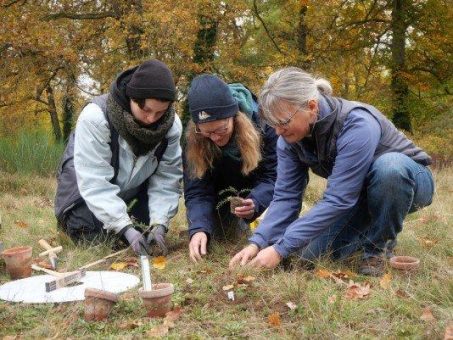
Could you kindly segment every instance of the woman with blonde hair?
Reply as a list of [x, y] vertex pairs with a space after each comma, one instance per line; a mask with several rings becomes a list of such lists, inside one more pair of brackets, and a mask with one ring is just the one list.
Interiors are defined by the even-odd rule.
[[[189, 245], [190, 257], [195, 263], [205, 255], [208, 241], [212, 236], [226, 237], [254, 220], [263, 213], [272, 199], [277, 165], [275, 149], [277, 137], [273, 129], [260, 121], [257, 102], [252, 93], [241, 84], [227, 84], [214, 75], [205, 74], [197, 77], [192, 81], [188, 96], [189, 108], [192, 120], [188, 124], [186, 136], [186, 146], [184, 154], [184, 193], [189, 229], [190, 244]], [[235, 208], [232, 215], [226, 202], [231, 192], [230, 188], [234, 191], [248, 193], [240, 206]]]

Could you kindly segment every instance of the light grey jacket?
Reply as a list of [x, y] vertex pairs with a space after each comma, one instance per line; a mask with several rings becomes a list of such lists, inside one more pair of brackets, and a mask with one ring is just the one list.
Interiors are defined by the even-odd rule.
[[175, 121], [166, 136], [168, 144], [159, 165], [152, 149], [147, 155], [136, 157], [127, 142], [119, 135], [119, 169], [115, 184], [109, 183], [114, 175], [114, 170], [110, 163], [112, 154], [109, 144], [110, 140], [110, 132], [106, 118], [100, 107], [93, 103], [89, 103], [83, 110], [78, 119], [75, 132], [74, 157], [74, 163], [78, 186], [81, 195], [91, 212], [103, 223], [105, 229], [117, 233], [132, 222], [127, 212], [127, 207], [125, 201], [133, 197], [142, 183], [149, 177], [148, 193], [149, 197], [150, 224], [162, 224], [168, 227], [169, 220], [176, 214], [181, 193], [182, 168], [180, 138], [182, 133], [182, 125], [179, 117], [175, 114]]

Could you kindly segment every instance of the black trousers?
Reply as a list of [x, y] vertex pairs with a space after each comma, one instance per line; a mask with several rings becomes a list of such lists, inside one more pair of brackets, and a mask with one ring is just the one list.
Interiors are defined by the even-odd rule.
[[[112, 233], [108, 233], [103, 227], [103, 223], [97, 219], [93, 213], [89, 209], [84, 201], [75, 206], [69, 211], [65, 215], [62, 222], [59, 223], [59, 227], [76, 243], [81, 242], [101, 243], [110, 240], [115, 241], [119, 240], [118, 236]], [[148, 226], [150, 221], [149, 217], [149, 213], [147, 189], [147, 185], [143, 185], [136, 196], [125, 202], [128, 206], [132, 201], [136, 200], [129, 214], [136, 224], [142, 224]]]

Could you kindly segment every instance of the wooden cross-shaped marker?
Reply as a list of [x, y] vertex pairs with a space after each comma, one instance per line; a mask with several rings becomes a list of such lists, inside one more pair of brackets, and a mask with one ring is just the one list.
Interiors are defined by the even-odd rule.
[[57, 262], [58, 258], [56, 254], [62, 251], [62, 246], [57, 247], [53, 247], [48, 244], [46, 240], [42, 239], [41, 238], [38, 242], [46, 251], [43, 252], [38, 255], [41, 257], [48, 255], [49, 256], [49, 260], [53, 269], [55, 270], [57, 266]]

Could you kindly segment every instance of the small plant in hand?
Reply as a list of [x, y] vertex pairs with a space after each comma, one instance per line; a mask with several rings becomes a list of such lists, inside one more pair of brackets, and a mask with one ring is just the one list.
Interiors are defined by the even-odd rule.
[[220, 210], [225, 204], [229, 203], [230, 205], [230, 211], [233, 215], [235, 212], [235, 208], [243, 205], [243, 201], [245, 196], [251, 192], [251, 190], [247, 188], [241, 190], [237, 190], [237, 189], [231, 186], [219, 192], [219, 197], [227, 197], [219, 201], [219, 202], [216, 207], [217, 210]]

